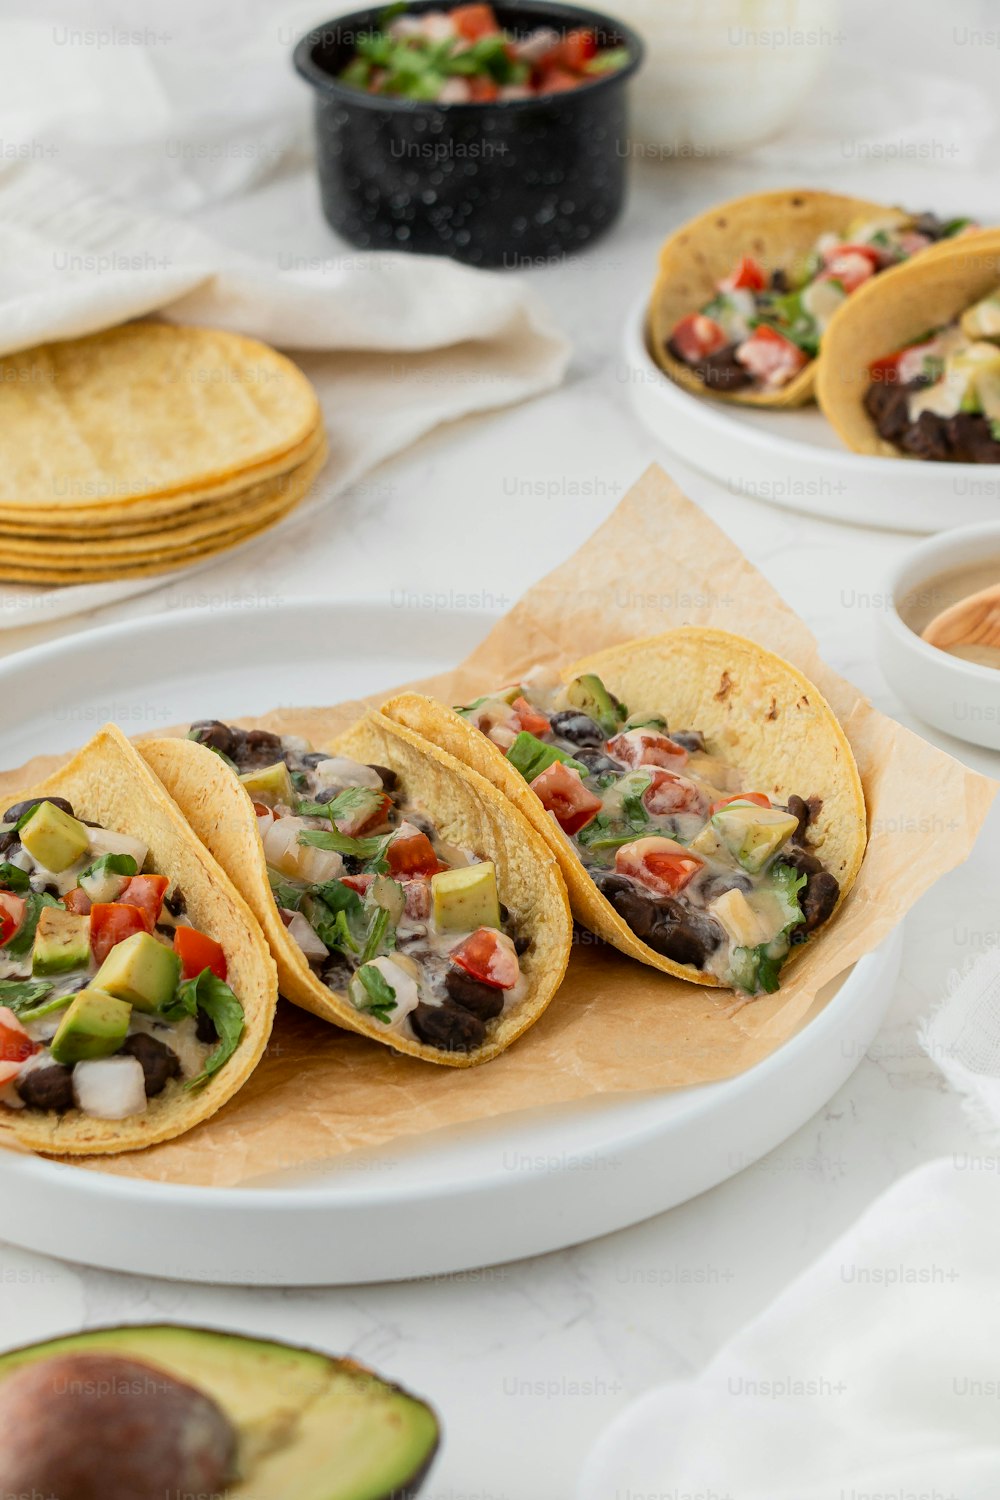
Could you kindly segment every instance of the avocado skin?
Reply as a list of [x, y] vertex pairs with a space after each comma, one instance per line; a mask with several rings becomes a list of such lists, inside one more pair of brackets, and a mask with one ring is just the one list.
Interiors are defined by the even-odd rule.
[[[211, 1357], [224, 1353], [227, 1370], [243, 1360], [250, 1390], [269, 1378], [266, 1371], [253, 1380], [256, 1365], [269, 1353], [307, 1362], [318, 1361], [330, 1375], [374, 1384], [373, 1394], [384, 1402], [386, 1415], [392, 1414], [397, 1427], [399, 1412], [408, 1410], [427, 1430], [419, 1439], [410, 1471], [390, 1490], [366, 1487], [349, 1491], [337, 1487], [338, 1456], [334, 1446], [328, 1454], [331, 1470], [331, 1500], [415, 1500], [431, 1467], [441, 1441], [441, 1424], [433, 1407], [401, 1386], [385, 1380], [367, 1367], [350, 1359], [333, 1357], [323, 1352], [274, 1340], [187, 1325], [153, 1324], [110, 1326], [47, 1340], [0, 1353], [0, 1381], [26, 1364], [60, 1354], [92, 1351], [131, 1353], [202, 1389], [186, 1361], [175, 1365], [158, 1343], [183, 1338], [191, 1355], [204, 1348], [207, 1368]], [[237, 1497], [244, 1484], [261, 1500], [271, 1498], [254, 1489], [252, 1468], [234, 1489]], [[216, 1398], [225, 1413], [239, 1426], [235, 1413], [228, 1411], [225, 1402], [206, 1384], [205, 1393]], [[282, 1488], [273, 1500], [298, 1500], [294, 1490]], [[385, 1430], [372, 1429], [372, 1448], [385, 1441]]]

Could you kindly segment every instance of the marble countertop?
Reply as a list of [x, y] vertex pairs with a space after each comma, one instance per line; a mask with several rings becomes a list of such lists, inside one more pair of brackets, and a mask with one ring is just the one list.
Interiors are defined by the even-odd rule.
[[[968, 863], [936, 886], [909, 919], [903, 967], [886, 1024], [847, 1084], [794, 1137], [751, 1168], [684, 1206], [607, 1238], [531, 1261], [401, 1285], [302, 1291], [190, 1286], [83, 1269], [0, 1245], [0, 1330], [7, 1346], [91, 1324], [166, 1319], [258, 1332], [351, 1354], [432, 1399], [443, 1416], [447, 1439], [426, 1487], [427, 1500], [547, 1500], [570, 1493], [587, 1445], [614, 1414], [650, 1385], [695, 1371], [897, 1177], [923, 1160], [953, 1154], [973, 1170], [987, 1161], [954, 1096], [915, 1041], [915, 1022], [943, 994], [949, 971], [1000, 939], [996, 814]], [[528, 273], [576, 344], [568, 383], [539, 401], [437, 432], [342, 496], [320, 520], [99, 615], [102, 621], [201, 604], [290, 600], [311, 595], [388, 602], [399, 589], [440, 597], [431, 607], [447, 609], [457, 593], [480, 595], [485, 610], [502, 610], [602, 520], [649, 462], [657, 459], [732, 537], [816, 632], [826, 658], [888, 713], [909, 721], [873, 661], [873, 629], [888, 568], [911, 539], [813, 520], [732, 493], [681, 465], [638, 424], [629, 407], [628, 378], [618, 353], [624, 315], [648, 277], [665, 229], [720, 197], [788, 179], [780, 164], [746, 171], [738, 163], [638, 163], [629, 214], [610, 237], [586, 256]], [[303, 169], [199, 214], [201, 226], [272, 257], [288, 251], [319, 257], [339, 253], [317, 210], [311, 176]], [[946, 167], [930, 181], [897, 173], [892, 192], [922, 205], [958, 206], [964, 182]], [[90, 621], [4, 632], [0, 652], [10, 652]], [[977, 769], [1000, 773], [1000, 757], [932, 736]], [[848, 162], [823, 185], [858, 187]]]

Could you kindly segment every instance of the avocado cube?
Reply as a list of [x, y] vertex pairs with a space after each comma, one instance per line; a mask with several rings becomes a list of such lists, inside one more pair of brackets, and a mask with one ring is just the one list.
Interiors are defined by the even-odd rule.
[[287, 764], [282, 761], [265, 768], [248, 772], [241, 775], [240, 780], [250, 795], [269, 804], [281, 803], [290, 806], [294, 805], [295, 794]]
[[58, 906], [42, 908], [36, 929], [32, 961], [33, 973], [37, 975], [59, 974], [88, 966], [90, 962], [90, 916], [79, 915]]
[[969, 338], [975, 340], [996, 338], [1000, 337], [1000, 293], [994, 292], [968, 308], [962, 313], [960, 321], [961, 331]]
[[89, 848], [89, 831], [82, 822], [47, 800], [39, 804], [21, 831], [20, 838], [25, 849], [44, 868], [55, 873], [65, 870], [79, 859]]
[[793, 815], [776, 808], [763, 809], [753, 804], [729, 803], [712, 816], [711, 821], [726, 848], [742, 867], [751, 873], [758, 873], [770, 858], [787, 840], [798, 826], [798, 820]]
[[56, 1062], [69, 1066], [81, 1061], [108, 1057], [119, 1051], [127, 1036], [131, 1012], [130, 1005], [92, 986], [79, 992], [68, 1009], [51, 1044], [51, 1055]]
[[585, 674], [574, 679], [566, 686], [565, 695], [568, 704], [596, 721], [609, 737], [616, 733], [625, 716], [619, 701], [606, 687], [596, 674]]
[[440, 930], [448, 932], [467, 932], [482, 927], [500, 928], [501, 924], [495, 865], [491, 860], [443, 871], [431, 876], [434, 922]]
[[144, 1012], [154, 1012], [166, 1008], [172, 1001], [180, 976], [180, 959], [174, 951], [149, 933], [139, 932], [112, 947], [94, 980], [96, 987]]

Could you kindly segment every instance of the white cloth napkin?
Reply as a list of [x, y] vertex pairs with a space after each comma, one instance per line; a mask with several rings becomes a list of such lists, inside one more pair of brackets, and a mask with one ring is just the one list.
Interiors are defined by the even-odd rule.
[[948, 995], [931, 1017], [923, 1022], [918, 1032], [919, 1043], [961, 1097], [971, 1124], [983, 1134], [996, 1134], [1000, 1129], [1000, 953], [992, 950], [981, 956], [964, 974], [952, 976]]
[[697, 1379], [654, 1389], [624, 1413], [601, 1439], [587, 1462], [576, 1500], [677, 1500], [696, 1496], [706, 1500], [995, 1500], [1000, 1490], [1000, 1302], [996, 1288], [1000, 1257], [1000, 1186], [991, 1172], [969, 1172], [957, 1160], [924, 1165], [897, 1183], [762, 1315], [719, 1353]]
[[[223, 327], [258, 337], [293, 353], [319, 391], [332, 455], [309, 502], [281, 524], [286, 529], [369, 469], [444, 421], [526, 399], [559, 383], [569, 360], [569, 347], [532, 291], [506, 276], [467, 268], [445, 259], [391, 254], [332, 253], [318, 266], [281, 268], [221, 246], [187, 224], [157, 218], [109, 200], [42, 163], [16, 164], [0, 171], [0, 355], [48, 340], [77, 336], [157, 311], [173, 320]], [[54, 589], [0, 585], [0, 628], [65, 616], [156, 587], [156, 578]]]

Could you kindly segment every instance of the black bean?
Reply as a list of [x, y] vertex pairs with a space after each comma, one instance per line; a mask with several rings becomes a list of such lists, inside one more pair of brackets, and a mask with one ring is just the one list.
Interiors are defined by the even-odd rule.
[[214, 1043], [219, 1039], [214, 1023], [206, 1011], [199, 1007], [196, 1014], [196, 1038], [203, 1043]]
[[753, 889], [753, 884], [750, 878], [742, 872], [734, 872], [707, 877], [699, 886], [699, 894], [706, 904], [710, 903], [728, 891], [734, 889], [747, 893]]
[[164, 904], [171, 915], [178, 917], [184, 914], [187, 907], [186, 898], [181, 888], [177, 887], [172, 891], [168, 893], [164, 900]]
[[3, 815], [2, 822], [16, 822], [30, 809], [47, 801], [71, 816], [74, 815], [72, 805], [64, 798], [53, 796], [26, 799], [9, 807]]
[[789, 814], [798, 820], [797, 827], [792, 837], [794, 841], [801, 842], [804, 838], [811, 816], [811, 811], [807, 802], [793, 793], [788, 799], [787, 806]]
[[318, 765], [331, 758], [330, 752], [325, 751], [312, 751], [304, 754], [299, 757], [300, 764], [304, 767], [310, 769], [315, 769]]
[[180, 1063], [176, 1053], [164, 1043], [145, 1033], [137, 1033], [128, 1037], [120, 1050], [120, 1054], [135, 1057], [142, 1065], [146, 1096], [150, 1098], [160, 1095], [170, 1079], [180, 1074]]
[[217, 720], [212, 719], [195, 722], [191, 727], [190, 737], [207, 746], [233, 758], [238, 736], [240, 732]]
[[514, 938], [514, 945], [515, 951], [519, 957], [524, 955], [530, 948], [532, 944], [532, 940], [529, 936], [521, 934]]
[[582, 747], [573, 751], [573, 759], [579, 762], [587, 767], [587, 775], [591, 777], [606, 774], [623, 775], [623, 766], [611, 758], [602, 751], [594, 748]]
[[704, 737], [701, 731], [693, 730], [671, 732], [670, 737], [674, 743], [685, 749], [690, 753], [704, 752], [706, 748]]
[[20, 840], [16, 830], [16, 825], [11, 825], [0, 837], [0, 855], [6, 856], [15, 852], [21, 848]]
[[415, 1035], [419, 1041], [442, 1050], [452, 1052], [476, 1050], [485, 1039], [485, 1024], [469, 1011], [451, 1003], [434, 1006], [421, 1001], [410, 1014], [409, 1019]]
[[282, 745], [280, 736], [272, 732], [260, 729], [253, 729], [246, 732], [246, 743], [248, 750], [257, 751], [266, 749], [280, 754]]
[[374, 770], [379, 776], [382, 782], [384, 790], [390, 793], [394, 791], [398, 785], [399, 781], [399, 777], [397, 773], [388, 767], [376, 764], [371, 764], [368, 769]]
[[499, 915], [503, 924], [508, 924], [510, 917], [510, 913], [508, 908], [501, 902], [499, 905]]
[[829, 918], [838, 900], [840, 891], [839, 884], [834, 876], [825, 870], [808, 877], [806, 886], [800, 896], [800, 905], [804, 915], [806, 931], [812, 932]]
[[554, 713], [549, 717], [553, 733], [574, 745], [583, 746], [602, 746], [607, 737], [599, 724], [590, 716], [578, 711], [568, 710]]
[[485, 1022], [502, 1013], [504, 1002], [503, 992], [474, 979], [452, 964], [446, 973], [445, 988], [450, 999]]
[[71, 1069], [55, 1063], [32, 1068], [20, 1075], [15, 1082], [15, 1090], [26, 1106], [43, 1110], [63, 1112], [74, 1106]]
[[642, 895], [633, 882], [618, 876], [604, 879], [600, 887], [615, 909], [637, 937], [656, 951], [676, 962], [704, 968], [710, 956], [720, 945], [724, 936], [722, 927], [714, 918], [697, 908], [670, 897], [649, 897]]
[[736, 342], [710, 354], [687, 361], [678, 346], [671, 340], [667, 346], [673, 357], [687, 364], [707, 388], [727, 392], [740, 389], [752, 383], [753, 377], [750, 372], [736, 357]]
[[799, 873], [808, 876], [817, 875], [823, 871], [823, 866], [820, 860], [805, 849], [791, 848], [782, 851], [779, 862], [789, 865]]

